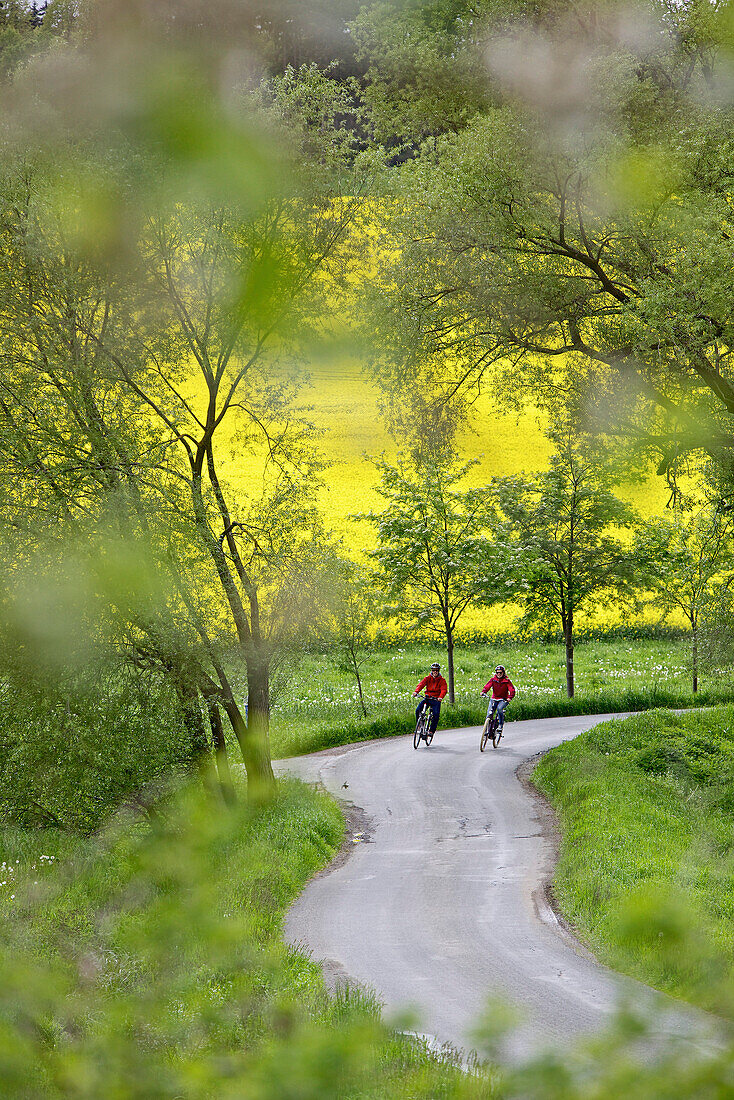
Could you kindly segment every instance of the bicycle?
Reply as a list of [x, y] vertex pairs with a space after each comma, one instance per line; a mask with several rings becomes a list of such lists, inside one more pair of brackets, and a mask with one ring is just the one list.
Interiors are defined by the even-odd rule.
[[421, 740], [425, 740], [427, 747], [431, 744], [434, 734], [431, 725], [432, 713], [429, 707], [424, 707], [419, 716], [416, 725], [413, 737], [413, 746], [415, 750], [419, 747]]
[[480, 751], [484, 752], [488, 742], [491, 738], [493, 748], [497, 748], [502, 737], [504, 724], [495, 710], [491, 717], [485, 721], [480, 742]]

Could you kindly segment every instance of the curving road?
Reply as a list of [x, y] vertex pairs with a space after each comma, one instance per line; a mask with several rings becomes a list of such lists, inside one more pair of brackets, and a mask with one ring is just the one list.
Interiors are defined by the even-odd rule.
[[[309, 951], [333, 981], [346, 977], [374, 990], [389, 1013], [414, 1008], [421, 1032], [465, 1050], [472, 1048], [472, 1027], [491, 996], [499, 996], [518, 1008], [524, 1021], [507, 1042], [504, 1055], [512, 1060], [602, 1029], [622, 995], [639, 1004], [651, 991], [602, 967], [556, 919], [545, 897], [556, 848], [545, 805], [515, 775], [523, 762], [611, 716], [586, 716], [510, 723], [499, 749], [479, 754], [479, 728], [438, 732], [430, 748], [414, 750], [408, 737], [355, 744], [277, 763], [278, 770], [317, 783], [365, 813], [352, 815], [348, 858], [338, 857], [330, 869], [309, 884], [288, 915], [286, 931], [288, 941]], [[703, 1018], [666, 999], [660, 1031], [699, 1046], [708, 1027]]]

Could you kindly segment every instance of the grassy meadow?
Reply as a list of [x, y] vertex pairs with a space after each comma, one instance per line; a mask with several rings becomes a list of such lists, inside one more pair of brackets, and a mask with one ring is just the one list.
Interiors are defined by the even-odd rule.
[[561, 909], [600, 960], [654, 986], [734, 1018], [734, 836], [731, 829], [734, 806], [734, 707], [726, 706], [679, 715], [659, 710], [600, 726], [551, 751], [535, 770], [534, 780], [559, 811], [562, 830], [561, 852], [554, 890]]
[[[503, 663], [518, 692], [508, 711], [508, 721], [573, 713], [600, 713], [641, 709], [660, 705], [684, 706], [730, 699], [731, 682], [720, 675], [702, 678], [697, 700], [691, 694], [688, 641], [686, 637], [591, 641], [578, 644], [575, 655], [577, 691], [574, 701], [566, 698], [564, 652], [562, 645], [537, 642], [457, 647], [455, 654], [457, 707], [442, 706], [440, 729], [481, 723], [486, 708], [478, 696], [497, 663]], [[282, 668], [275, 678], [271, 735], [273, 756], [293, 755], [363, 738], [405, 733], [412, 729], [414, 705], [410, 695], [435, 658], [445, 666], [445, 657], [439, 645], [403, 645], [367, 653], [361, 674], [369, 713], [366, 720], [361, 716], [355, 680], [324, 654], [307, 655], [296, 667]]]
[[0, 1026], [4, 1056], [2, 1094], [7, 1100], [120, 1097], [130, 1100], [231, 1098], [315, 1100], [328, 1096], [368, 1100], [382, 1098], [478, 1100], [496, 1095], [493, 1075], [479, 1067], [467, 1076], [449, 1050], [437, 1056], [424, 1043], [389, 1029], [381, 1020], [379, 1007], [369, 995], [344, 988], [331, 996], [325, 987], [319, 966], [281, 942], [283, 913], [307, 880], [333, 856], [343, 837], [343, 819], [334, 802], [297, 783], [282, 783], [276, 801], [262, 809], [237, 808], [216, 813], [201, 791], [179, 789], [151, 820], [126, 815], [117, 818], [93, 840], [71, 840], [50, 830], [0, 832], [4, 858], [0, 906], [5, 950], [0, 958]]

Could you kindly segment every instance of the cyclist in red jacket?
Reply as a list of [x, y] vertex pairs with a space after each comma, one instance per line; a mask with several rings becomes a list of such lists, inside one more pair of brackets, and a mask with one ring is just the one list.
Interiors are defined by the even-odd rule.
[[429, 675], [423, 678], [417, 686], [413, 693], [414, 699], [425, 687], [425, 696], [420, 702], [416, 710], [416, 722], [424, 707], [429, 707], [432, 713], [431, 722], [431, 730], [435, 733], [439, 718], [441, 702], [448, 690], [447, 682], [440, 674], [440, 665], [435, 661], [431, 666], [431, 671]]
[[494, 675], [481, 691], [484, 699], [491, 691], [491, 697], [487, 713], [487, 723], [496, 711], [499, 721], [501, 730], [504, 724], [504, 712], [509, 701], [513, 699], [516, 693], [514, 686], [507, 676], [504, 666], [497, 666]]

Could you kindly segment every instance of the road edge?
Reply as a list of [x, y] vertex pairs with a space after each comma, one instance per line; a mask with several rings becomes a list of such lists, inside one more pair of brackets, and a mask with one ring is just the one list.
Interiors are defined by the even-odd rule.
[[532, 776], [538, 763], [550, 750], [545, 750], [522, 761], [515, 770], [515, 777], [533, 802], [539, 827], [550, 848], [550, 857], [542, 871], [540, 884], [533, 893], [532, 897], [537, 918], [544, 924], [552, 929], [580, 956], [600, 966], [604, 966], [589, 947], [581, 939], [577, 930], [564, 914], [554, 891], [554, 878], [560, 855], [562, 833], [558, 816], [551, 802], [533, 781]]

